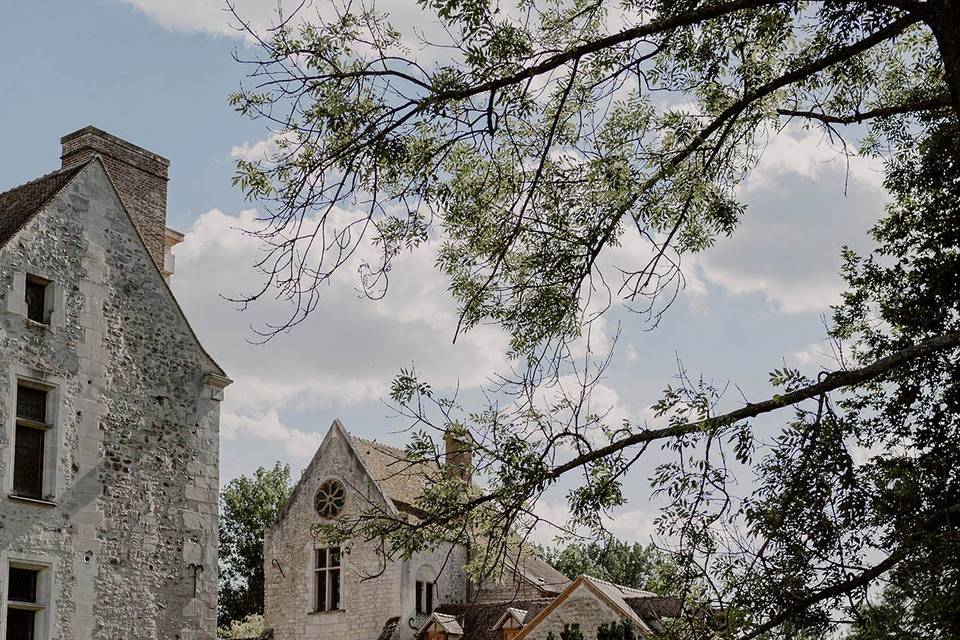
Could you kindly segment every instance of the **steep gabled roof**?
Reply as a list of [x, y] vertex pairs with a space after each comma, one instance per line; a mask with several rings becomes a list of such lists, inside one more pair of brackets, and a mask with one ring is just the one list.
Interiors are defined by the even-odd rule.
[[536, 554], [527, 550], [523, 550], [518, 546], [513, 546], [507, 550], [506, 565], [525, 580], [542, 592], [559, 594], [571, 583], [570, 579]]
[[[81, 172], [96, 161], [102, 168], [103, 164], [98, 155], [88, 161], [69, 168], [58, 170], [14, 188], [0, 194], [0, 247], [4, 247], [12, 237], [38, 214]], [[217, 386], [224, 387], [232, 382], [224, 371], [205, 349], [194, 331], [156, 262], [150, 259], [169, 295], [170, 299], [183, 321], [203, 357], [212, 370], [210, 381]], [[146, 252], [150, 255], [142, 236], [119, 195], [117, 188], [109, 174], [104, 167], [104, 173], [123, 211], [133, 228], [135, 237]]]
[[588, 589], [604, 602], [623, 619], [629, 620], [643, 633], [650, 634], [654, 632], [639, 612], [627, 602], [627, 598], [634, 598], [657, 597], [654, 593], [618, 585], [588, 576], [582, 575], [575, 580], [557, 597], [526, 624], [517, 636], [516, 640], [522, 640], [554, 610], [579, 589]]
[[438, 478], [441, 472], [440, 467], [434, 463], [420, 461], [414, 462], [407, 459], [406, 453], [401, 449], [351, 435], [348, 437], [354, 449], [361, 458], [371, 474], [379, 483], [390, 499], [401, 509], [406, 506], [414, 506], [417, 499], [434, 479]]
[[439, 625], [447, 634], [461, 636], [464, 634], [464, 630], [456, 615], [444, 613], [435, 610], [417, 632], [416, 636], [421, 636], [428, 627], [435, 623]]
[[[308, 481], [316, 472], [324, 451], [330, 439], [336, 437], [342, 439], [360, 462], [381, 493], [388, 504], [388, 509], [407, 510], [426, 485], [426, 476], [416, 470], [418, 465], [405, 460], [402, 450], [352, 436], [345, 428], [341, 421], [337, 418], [332, 423], [320, 446], [294, 486], [286, 503], [278, 518], [278, 522], [284, 519]], [[423, 468], [424, 474], [429, 469]]]
[[446, 604], [437, 608], [436, 612], [454, 616], [459, 620], [464, 631], [462, 640], [501, 640], [501, 633], [498, 624], [511, 612], [525, 611], [524, 618], [521, 622], [525, 624], [551, 603], [554, 598], [540, 598], [527, 600], [509, 600], [492, 602], [465, 604]]
[[501, 617], [492, 625], [494, 629], [500, 630], [509, 618], [511, 618], [516, 622], [519, 627], [523, 625], [527, 615], [527, 611], [523, 609], [512, 607], [508, 607]]
[[4, 192], [0, 194], [0, 247], [4, 246], [12, 237], [50, 202], [88, 163], [84, 163], [71, 168], [58, 170]]

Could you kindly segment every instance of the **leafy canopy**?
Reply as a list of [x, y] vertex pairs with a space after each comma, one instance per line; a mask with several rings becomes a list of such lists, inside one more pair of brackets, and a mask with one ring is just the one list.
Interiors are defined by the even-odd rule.
[[[239, 161], [236, 183], [265, 208], [256, 234], [264, 241], [264, 289], [246, 300], [274, 291], [293, 302], [291, 316], [264, 334], [293, 327], [313, 310], [324, 284], [342, 268], [358, 268], [361, 287], [370, 297], [384, 296], [394, 259], [403, 251], [431, 250], [461, 312], [460, 332], [490, 322], [509, 332], [515, 368], [484, 408], [464, 408], [409, 371], [397, 376], [391, 396], [416, 431], [408, 461], [439, 460], [438, 434], [450, 428], [469, 435], [479, 487], [442, 477], [417, 499], [418, 519], [375, 513], [342, 525], [340, 534], [382, 539], [386, 553], [405, 557], [448, 540], [485, 540], [470, 570], [482, 573], [541, 521], [535, 504], [555, 483], [568, 478], [566, 534], [606, 539], [610, 514], [625, 503], [623, 485], [633, 464], [660, 448], [650, 487], [664, 504], [655, 525], [672, 547], [682, 594], [706, 584], [706, 597], [727, 612], [728, 633], [737, 638], [824, 636], [863, 616], [873, 587], [893, 576], [927, 637], [957, 637], [950, 610], [957, 574], [958, 353], [960, 331], [957, 115], [960, 111], [960, 4], [952, 0], [827, 1], [751, 0], [665, 2], [421, 0], [424, 31], [398, 29], [374, 7], [345, 3], [314, 19], [290, 16], [260, 38], [248, 86], [231, 97], [238, 111], [274, 127], [276, 150], [261, 161]], [[655, 425], [614, 422], [589, 407], [590, 389], [601, 379], [606, 360], [574, 360], [574, 346], [608, 305], [623, 303], [655, 326], [683, 284], [681, 260], [734, 232], [744, 209], [735, 186], [757, 163], [768, 137], [788, 126], [817, 126], [845, 152], [872, 155], [884, 162], [891, 203], [873, 233], [878, 249], [870, 256], [845, 255], [848, 292], [829, 329], [841, 356], [835, 370], [813, 375], [782, 367], [769, 377], [776, 391], [767, 399], [725, 408], [723, 389], [683, 371], [654, 405]], [[767, 413], [778, 419], [773, 433], [753, 423]]]
[[276, 522], [291, 490], [289, 466], [277, 462], [273, 468], [258, 468], [252, 477], [242, 475], [232, 480], [223, 488], [220, 498], [219, 551], [219, 596], [218, 625], [223, 628], [247, 628], [257, 621], [250, 622], [249, 617], [263, 614], [264, 591], [263, 544], [265, 531]]

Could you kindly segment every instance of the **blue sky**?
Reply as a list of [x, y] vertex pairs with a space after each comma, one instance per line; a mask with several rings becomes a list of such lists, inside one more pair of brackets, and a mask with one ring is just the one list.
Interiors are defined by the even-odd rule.
[[[246, 70], [230, 56], [246, 44], [231, 28], [218, 0], [48, 0], [3, 3], [0, 35], [0, 191], [59, 167], [59, 137], [90, 123], [171, 159], [167, 224], [188, 234], [178, 249], [173, 288], [206, 347], [235, 380], [222, 407], [221, 481], [283, 459], [298, 475], [335, 416], [358, 435], [402, 445], [401, 423], [381, 401], [399, 368], [416, 364], [438, 389], [460, 387], [469, 401], [487, 377], [503, 366], [504, 337], [495, 328], [482, 328], [451, 345], [456, 314], [428, 251], [400, 258], [387, 299], [376, 303], [358, 297], [350, 274], [327, 289], [323, 302], [307, 323], [262, 347], [249, 344], [250, 330], [283, 312], [269, 302], [242, 313], [219, 296], [254, 290], [260, 279], [250, 267], [257, 255], [256, 243], [236, 230], [253, 224], [253, 207], [230, 184], [234, 159], [256, 153], [270, 136], [260, 123], [244, 120], [229, 108], [226, 95], [237, 88]], [[765, 158], [740, 189], [749, 211], [735, 237], [686, 262], [687, 287], [657, 330], [648, 333], [638, 318], [618, 311], [605, 320], [604, 333], [611, 336], [620, 323], [619, 348], [597, 400], [636, 423], [650, 418], [648, 408], [675, 373], [679, 357], [692, 375], [738, 385], [753, 401], [768, 395], [767, 372], [785, 362], [814, 374], [829, 353], [821, 318], [841, 290], [839, 250], [844, 243], [866, 249], [865, 232], [881, 213], [884, 196], [877, 164], [860, 159], [846, 166], [817, 132], [791, 129], [770, 138]], [[628, 479], [629, 505], [618, 515], [614, 530], [623, 537], [645, 539], [651, 529], [645, 466]], [[255, 20], [266, 20], [273, 1], [240, 3]], [[544, 513], [563, 513], [559, 498], [543, 505]], [[736, 407], [740, 395], [731, 390], [723, 406]], [[630, 244], [616, 255], [629, 260]]]

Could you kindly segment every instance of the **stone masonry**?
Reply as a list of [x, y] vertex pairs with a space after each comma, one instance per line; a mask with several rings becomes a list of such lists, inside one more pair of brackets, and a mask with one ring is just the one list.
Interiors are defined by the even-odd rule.
[[[59, 192], [0, 247], [0, 421], [0, 483], [0, 605], [6, 604], [8, 567], [21, 564], [39, 569], [45, 598], [37, 638], [63, 640], [85, 639], [189, 640], [214, 638], [216, 626], [218, 447], [220, 401], [228, 379], [197, 341], [158, 268], [163, 256], [166, 160], [89, 127], [64, 138], [64, 165], [78, 171]], [[48, 389], [51, 428], [44, 435], [48, 460], [42, 501], [12, 495], [14, 431], [17, 386], [22, 380]], [[53, 308], [48, 325], [27, 319], [24, 306], [24, 280], [29, 277], [44, 278]]]

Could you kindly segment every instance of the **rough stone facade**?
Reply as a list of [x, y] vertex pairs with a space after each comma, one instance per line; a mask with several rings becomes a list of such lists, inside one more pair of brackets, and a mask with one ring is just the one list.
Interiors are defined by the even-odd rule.
[[546, 615], [527, 631], [523, 640], [546, 640], [551, 631], [558, 639], [565, 624], [578, 625], [585, 639], [596, 638], [598, 625], [618, 621], [624, 616], [612, 608], [609, 604], [588, 588], [581, 587], [575, 589], [557, 605], [545, 611]]
[[[129, 190], [134, 200], [143, 185], [121, 186], [122, 175], [107, 175], [102, 157], [89, 162], [0, 249], [0, 421], [0, 484], [0, 612], [6, 609], [8, 568], [13, 564], [39, 569], [44, 608], [35, 637], [46, 640], [127, 639], [210, 639], [215, 638], [217, 591], [217, 513], [219, 406], [227, 379], [198, 343], [158, 269], [152, 232], [163, 229], [163, 196], [128, 214], [116, 191]], [[13, 496], [15, 412], [18, 380], [47, 388], [51, 427], [45, 434], [46, 473], [41, 501]], [[48, 325], [26, 318], [23, 289], [27, 275], [46, 279], [53, 308]], [[148, 234], [135, 228], [130, 215], [154, 216]], [[64, 161], [76, 160], [66, 144]]]
[[[329, 638], [333, 640], [375, 640], [390, 620], [398, 620], [391, 640], [411, 640], [429, 618], [429, 612], [417, 613], [417, 581], [434, 583], [433, 607], [558, 594], [570, 581], [538, 559], [522, 560], [523, 578], [507, 570], [501, 583], [484, 585], [480, 590], [470, 585], [464, 569], [470, 556], [466, 545], [446, 545], [406, 560], [384, 560], [376, 544], [357, 540], [344, 547], [341, 611], [317, 612], [314, 579], [315, 547], [314, 525], [325, 522], [315, 510], [314, 497], [321, 485], [332, 479], [344, 484], [347, 496], [341, 517], [349, 518], [368, 509], [409, 513], [418, 493], [429, 480], [449, 470], [417, 462], [415, 472], [399, 450], [350, 436], [339, 422], [335, 421], [293, 492], [278, 523], [267, 532], [264, 546], [265, 594], [265, 620], [277, 640], [305, 640], [309, 638]], [[461, 446], [449, 467], [468, 481], [470, 463]]]
[[417, 621], [426, 619], [416, 615], [414, 582], [421, 568], [432, 567], [441, 573], [437, 582], [438, 600], [461, 602], [466, 597], [465, 552], [461, 549], [445, 549], [399, 562], [385, 562], [375, 543], [354, 541], [342, 548], [341, 608], [337, 611], [317, 612], [314, 573], [314, 549], [320, 546], [313, 533], [314, 524], [325, 522], [314, 509], [314, 496], [321, 483], [332, 478], [341, 481], [348, 491], [342, 517], [348, 517], [371, 507], [388, 508], [380, 486], [370, 473], [340, 424], [334, 423], [297, 487], [280, 521], [266, 533], [264, 548], [265, 578], [265, 619], [277, 640], [305, 640], [309, 638], [327, 638], [341, 640], [372, 640], [378, 637], [388, 619], [400, 616], [398, 636], [411, 639]]

